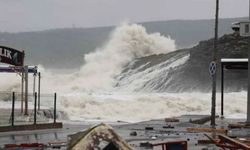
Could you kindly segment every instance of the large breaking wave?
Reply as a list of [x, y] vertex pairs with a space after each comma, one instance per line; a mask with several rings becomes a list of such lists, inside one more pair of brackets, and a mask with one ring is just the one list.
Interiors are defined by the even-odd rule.
[[84, 59], [86, 63], [76, 75], [80, 76], [80, 82], [84, 84], [77, 87], [80, 89], [85, 88], [95, 90], [107, 90], [113, 87], [114, 83], [114, 77], [118, 75], [121, 71], [125, 65], [136, 58], [138, 58], [154, 54], [167, 53], [175, 50], [175, 41], [167, 37], [161, 36], [159, 33], [149, 34], [146, 32], [145, 28], [140, 25], [134, 24], [130, 25], [124, 24], [116, 29], [111, 35], [110, 39], [102, 48], [98, 48], [95, 52], [85, 55]]
[[[57, 91], [60, 95], [58, 103], [60, 109], [66, 111], [73, 120], [99, 119], [106, 120], [112, 120], [137, 121], [170, 116], [176, 116], [189, 113], [209, 114], [210, 110], [210, 94], [196, 93], [168, 94], [170, 93], [157, 93], [157, 91], [150, 91], [152, 86], [157, 86], [158, 83], [154, 83], [155, 78], [159, 76], [167, 75], [168, 71], [184, 64], [189, 59], [189, 55], [184, 55], [180, 57], [176, 57], [154, 67], [141, 71], [137, 69], [135, 74], [132, 73], [123, 79], [122, 71], [126, 65], [135, 61], [135, 59], [155, 54], [169, 53], [176, 50], [175, 41], [168, 37], [163, 36], [158, 33], [148, 34], [145, 28], [140, 25], [134, 24], [123, 24], [112, 32], [109, 39], [104, 45], [93, 52], [84, 56], [85, 63], [80, 69], [69, 74], [57, 74], [52, 71], [47, 70], [39, 65], [39, 71], [42, 72], [42, 92], [49, 93]], [[19, 75], [0, 74], [0, 78], [1, 82], [0, 91], [20, 91], [20, 78], [15, 77]], [[232, 96], [239, 95], [238, 102], [238, 107], [228, 106], [226, 113], [230, 114], [241, 113], [245, 111], [244, 107], [245, 99], [245, 92], [231, 94]], [[135, 91], [146, 92], [147, 93], [135, 93]], [[145, 81], [150, 81], [148, 85], [145, 85]], [[118, 87], [117, 80], [120, 80]], [[29, 86], [32, 87], [32, 81]], [[229, 101], [233, 101], [232, 97]]]
[[168, 37], [163, 36], [158, 33], [148, 34], [143, 26], [135, 24], [130, 25], [128, 24], [123, 24], [115, 29], [111, 34], [109, 40], [101, 47], [95, 50], [95, 51], [84, 56], [85, 63], [80, 69], [80, 70], [68, 75], [63, 75], [53, 74], [46, 71], [43, 73], [47, 85], [44, 85], [45, 89], [44, 90], [50, 89], [54, 89], [63, 93], [88, 92], [100, 92], [113, 91], [114, 84], [116, 83], [116, 78], [121, 72], [124, 66], [135, 59], [138, 58], [155, 54], [167, 53], [176, 50], [175, 41]]

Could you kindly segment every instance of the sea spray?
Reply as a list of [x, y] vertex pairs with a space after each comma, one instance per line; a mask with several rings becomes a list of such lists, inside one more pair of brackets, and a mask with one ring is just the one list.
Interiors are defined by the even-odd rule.
[[84, 59], [86, 63], [76, 75], [80, 78], [80, 82], [83, 85], [78, 85], [79, 88], [85, 88], [95, 90], [99, 90], [103, 91], [112, 89], [114, 85], [115, 81], [115, 77], [120, 73], [124, 66], [136, 58], [138, 58], [154, 54], [167, 53], [175, 50], [175, 41], [167, 37], [162, 36], [158, 33], [148, 34], [143, 26], [135, 24], [130, 25], [124, 24], [119, 27], [115, 29], [111, 35], [110, 39], [102, 48], [98, 48], [95, 52], [85, 55]]
[[42, 90], [48, 92], [52, 89], [61, 93], [75, 93], [79, 92], [96, 93], [101, 93], [110, 92], [114, 90], [114, 85], [116, 82], [116, 76], [120, 74], [124, 66], [135, 59], [138, 58], [154, 54], [168, 53], [176, 49], [175, 41], [168, 37], [163, 36], [158, 33], [148, 34], [143, 26], [135, 24], [130, 25], [128, 24], [123, 24], [117, 28], [110, 34], [110, 38], [101, 48], [97, 48], [95, 51], [84, 56], [85, 64], [81, 67], [79, 71], [75, 71], [70, 74], [56, 74], [52, 72], [45, 71], [42, 66], [42, 73], [43, 81], [47, 81], [43, 83]]
[[[88, 120], [93, 119], [111, 121], [115, 121], [119, 120], [131, 122], [134, 122], [159, 118], [171, 117], [176, 116], [187, 114], [194, 114], [209, 115], [211, 110], [211, 93], [198, 93], [192, 92], [194, 93], [142, 93], [138, 94], [132, 93], [123, 93], [101, 94], [87, 94], [65, 95], [61, 98], [61, 102], [60, 107], [68, 112], [71, 120]], [[225, 107], [224, 113], [226, 117], [243, 116], [246, 112], [246, 96], [247, 96], [246, 92], [238, 92], [236, 93], [227, 93], [225, 96]], [[217, 95], [217, 103], [216, 112], [219, 116], [220, 112], [220, 92]], [[236, 103], [238, 105], [231, 105]]]
[[[150, 34], [146, 32], [145, 28], [140, 25], [133, 24], [133, 25], [124, 24], [114, 30], [109, 39], [104, 46], [89, 54], [84, 57], [85, 63], [79, 71], [75, 71], [69, 74], [57, 74], [49, 71], [41, 66], [38, 67], [40, 72], [42, 72], [42, 93], [49, 93], [58, 92], [58, 109], [65, 111], [69, 116], [71, 120], [83, 120], [94, 119], [114, 121], [119, 120], [128, 121], [132, 122], [146, 120], [154, 118], [161, 118], [171, 116], [177, 116], [183, 114], [210, 114], [210, 104], [211, 94], [201, 93], [155, 93], [151, 92], [143, 93], [137, 93], [131, 92], [142, 84], [142, 77], [148, 77], [152, 78], [159, 68], [164, 70], [164, 64], [157, 68], [151, 72], [142, 72], [138, 78], [131, 76], [130, 80], [139, 80], [129, 85], [129, 92], [120, 91], [116, 92], [117, 88], [114, 89], [115, 77], [120, 74], [124, 66], [133, 61], [134, 59], [155, 54], [168, 53], [175, 50], [175, 41], [167, 37], [162, 36], [158, 33]], [[245, 114], [246, 92], [240, 92], [238, 93], [231, 93], [226, 96], [225, 106], [226, 106], [225, 114]], [[20, 91], [21, 79], [19, 75], [0, 74], [1, 80], [0, 90], [5, 91]], [[170, 62], [170, 67], [175, 67], [183, 64], [189, 59], [189, 55], [185, 55], [179, 59]], [[49, 106], [53, 103], [53, 99], [47, 101], [42, 98], [41, 101]], [[0, 101], [1, 107], [11, 106], [11, 104], [4, 101]], [[32, 80], [30, 80], [30, 91], [32, 91]], [[230, 105], [234, 103], [237, 98], [237, 105]], [[219, 106], [219, 101], [217, 101], [217, 106]], [[16, 107], [21, 107], [18, 103]]]

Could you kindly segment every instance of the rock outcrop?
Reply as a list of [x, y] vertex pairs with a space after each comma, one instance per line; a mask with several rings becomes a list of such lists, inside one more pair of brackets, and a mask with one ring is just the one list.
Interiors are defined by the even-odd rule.
[[[117, 89], [122, 90], [139, 91], [152, 92], [188, 92], [192, 91], [203, 92], [207, 92], [211, 90], [211, 77], [208, 70], [209, 64], [212, 60], [212, 52], [214, 49], [214, 39], [199, 42], [199, 44], [189, 49], [184, 49], [176, 51], [171, 53], [158, 55], [154, 55], [137, 59], [126, 66], [121, 74], [117, 77], [118, 81], [116, 85]], [[223, 36], [219, 38], [218, 43], [218, 50], [216, 51], [217, 61], [217, 86], [219, 92], [220, 86], [221, 71], [220, 64], [220, 58], [248, 58], [248, 39], [241, 37], [237, 34], [229, 34]], [[225, 87], [226, 91], [238, 91], [245, 90], [247, 86], [247, 70], [226, 70], [225, 73]], [[181, 62], [187, 56], [190, 58], [184, 62]], [[147, 78], [143, 77], [147, 76]]]

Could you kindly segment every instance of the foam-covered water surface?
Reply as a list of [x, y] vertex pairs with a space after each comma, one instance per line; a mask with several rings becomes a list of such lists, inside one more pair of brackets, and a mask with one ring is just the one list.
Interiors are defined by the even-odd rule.
[[[185, 114], [202, 114], [206, 115], [211, 113], [211, 93], [142, 93], [138, 94], [134, 93], [123, 93], [97, 94], [93, 93], [91, 94], [85, 94], [67, 95], [60, 97], [60, 108], [67, 112], [72, 120], [80, 119], [81, 120], [93, 118], [103, 120], [112, 121], [116, 121], [118, 120], [123, 121], [134, 122], [152, 119], [153, 118], [161, 118], [184, 115]], [[229, 93], [225, 94], [225, 113], [224, 113], [226, 117], [240, 116], [244, 116], [246, 112], [246, 92], [239, 92], [235, 93]], [[218, 92], [217, 97], [217, 106], [216, 108], [218, 116], [220, 113], [220, 95]]]
[[[189, 51], [182, 51], [179, 53], [173, 53], [176, 49], [175, 41], [169, 37], [163, 36], [159, 33], [148, 34], [146, 30], [143, 26], [135, 24], [123, 24], [115, 29], [111, 34], [107, 42], [91, 53], [84, 56], [85, 63], [80, 69], [71, 71], [66, 74], [56, 73], [41, 66], [37, 66], [42, 75], [41, 84], [41, 93], [58, 93], [58, 109], [68, 114], [70, 120], [76, 120], [80, 121], [87, 120], [125, 121], [132, 122], [174, 116], [178, 116], [184, 114], [210, 114], [211, 108], [211, 93], [198, 93], [194, 91], [190, 93], [170, 93], [166, 92], [166, 87], [170, 88], [182, 85], [172, 83], [172, 87], [167, 84], [177, 75], [170, 71], [184, 66], [190, 58]], [[245, 114], [246, 108], [246, 92], [238, 92], [236, 93], [227, 93], [225, 97], [225, 115]], [[21, 92], [21, 77], [17, 74], [9, 74], [5, 73], [0, 75], [0, 91], [11, 91]], [[169, 53], [172, 52], [172, 55], [160, 57], [153, 61], [148, 60], [133, 68], [131, 68], [138, 58]], [[10, 101], [0, 99], [0, 106], [3, 108], [10, 108]], [[217, 113], [220, 109], [220, 96], [218, 93], [217, 98]], [[33, 80], [32, 75], [30, 75], [29, 86], [32, 92]], [[46, 103], [48, 107], [53, 106], [53, 97]], [[128, 72], [122, 72], [127, 67]]]

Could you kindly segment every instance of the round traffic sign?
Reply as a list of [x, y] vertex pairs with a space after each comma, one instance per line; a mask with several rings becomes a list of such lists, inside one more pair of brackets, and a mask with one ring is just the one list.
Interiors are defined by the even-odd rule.
[[209, 71], [211, 76], [212, 75], [213, 76], [216, 72], [216, 62], [214, 61], [212, 61], [209, 66]]

